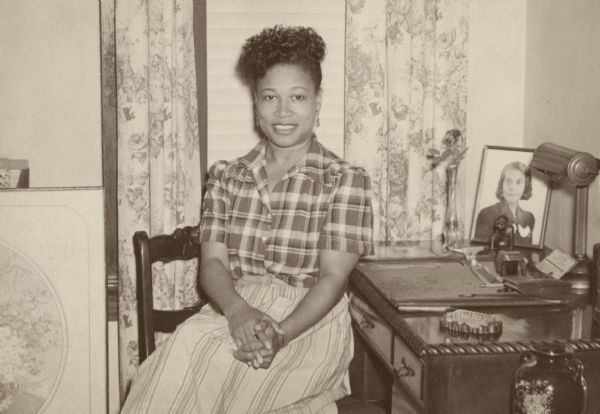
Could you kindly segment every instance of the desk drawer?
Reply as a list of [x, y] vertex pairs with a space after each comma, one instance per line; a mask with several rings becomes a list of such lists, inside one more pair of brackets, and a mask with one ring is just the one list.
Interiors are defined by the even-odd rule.
[[409, 389], [418, 400], [423, 401], [423, 374], [424, 366], [421, 360], [406, 344], [402, 339], [396, 336], [394, 339], [394, 353], [393, 368], [396, 379]]
[[366, 337], [380, 357], [390, 366], [392, 365], [392, 329], [368, 304], [353, 294], [350, 300], [350, 312], [352, 317], [361, 333]]

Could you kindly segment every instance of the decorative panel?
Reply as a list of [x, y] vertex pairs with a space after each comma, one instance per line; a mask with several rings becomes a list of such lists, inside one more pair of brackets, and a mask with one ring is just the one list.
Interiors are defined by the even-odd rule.
[[106, 325], [103, 204], [103, 192], [101, 188], [84, 188], [80, 189], [24, 190], [0, 190], [0, 414], [56, 413], [106, 413]]

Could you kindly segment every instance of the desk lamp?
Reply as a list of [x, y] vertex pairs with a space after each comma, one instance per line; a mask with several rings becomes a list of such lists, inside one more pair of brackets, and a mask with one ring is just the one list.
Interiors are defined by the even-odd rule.
[[529, 167], [547, 176], [553, 181], [566, 181], [575, 188], [574, 232], [573, 257], [577, 260], [577, 264], [568, 274], [564, 276], [563, 280], [570, 282], [573, 289], [590, 289], [590, 260], [586, 255], [588, 199], [588, 187], [599, 173], [600, 161], [588, 153], [577, 151], [551, 143], [542, 143], [534, 152]]

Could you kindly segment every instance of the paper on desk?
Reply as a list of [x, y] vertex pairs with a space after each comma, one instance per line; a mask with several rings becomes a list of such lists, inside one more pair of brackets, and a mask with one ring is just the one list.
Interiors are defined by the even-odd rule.
[[560, 279], [563, 276], [575, 266], [577, 262], [572, 256], [558, 248], [554, 250], [539, 263], [536, 266], [538, 270], [556, 279]]

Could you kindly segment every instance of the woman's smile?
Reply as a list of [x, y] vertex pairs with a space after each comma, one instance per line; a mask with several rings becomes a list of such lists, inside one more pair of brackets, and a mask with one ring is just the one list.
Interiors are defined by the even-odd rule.
[[293, 133], [297, 126], [296, 124], [273, 124], [272, 126], [275, 131], [276, 132], [281, 135], [287, 135]]

